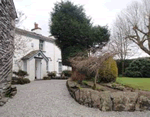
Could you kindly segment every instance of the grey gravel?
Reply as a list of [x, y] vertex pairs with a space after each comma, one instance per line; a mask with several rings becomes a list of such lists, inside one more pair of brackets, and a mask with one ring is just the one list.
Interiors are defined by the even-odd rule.
[[137, 112], [102, 112], [98, 109], [90, 108], [83, 106], [77, 103], [70, 95], [66, 87], [66, 81], [64, 80], [47, 80], [43, 81], [34, 81], [29, 84], [23, 85], [17, 85], [18, 92], [14, 98], [9, 100], [3, 107], [0, 107], [0, 117], [150, 117], [150, 112], [146, 111], [142, 112], [135, 111]]

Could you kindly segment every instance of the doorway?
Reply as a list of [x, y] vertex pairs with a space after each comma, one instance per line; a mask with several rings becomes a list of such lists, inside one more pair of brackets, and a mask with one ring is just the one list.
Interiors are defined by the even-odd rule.
[[35, 59], [35, 79], [41, 79], [41, 60], [37, 59]]

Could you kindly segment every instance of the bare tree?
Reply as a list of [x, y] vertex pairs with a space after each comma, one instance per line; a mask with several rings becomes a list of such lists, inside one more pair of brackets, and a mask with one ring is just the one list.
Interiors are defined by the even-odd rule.
[[94, 56], [85, 57], [83, 53], [83, 57], [81, 54], [78, 56], [71, 58], [70, 61], [73, 68], [76, 68], [79, 72], [83, 72], [81, 71], [85, 72], [86, 70], [87, 75], [92, 74], [94, 74], [95, 75], [94, 80], [94, 84], [93, 89], [96, 89], [96, 85], [97, 79], [99, 75], [99, 68], [101, 68], [105, 67], [103, 63], [109, 58], [114, 56], [116, 54], [114, 53], [109, 53], [105, 51], [101, 51], [101, 54]]
[[125, 36], [125, 38], [130, 40], [134, 42], [137, 45], [145, 52], [150, 55], [150, 4], [150, 0], [143, 0], [142, 3], [138, 2], [134, 2], [123, 11], [122, 11], [120, 15], [118, 15], [117, 20], [120, 28]]
[[127, 40], [123, 30], [121, 26], [122, 25], [117, 19], [114, 23], [112, 33], [110, 42], [107, 45], [107, 46], [109, 50], [109, 51], [114, 52], [118, 53], [116, 55], [116, 59], [117, 59], [121, 60], [122, 68], [122, 76], [124, 73], [124, 65], [125, 59], [129, 58], [135, 55], [137, 51], [134, 51], [138, 49], [132, 41], [128, 39]]
[[23, 11], [17, 10], [17, 16], [18, 16], [15, 21], [15, 23], [16, 27], [20, 27], [24, 21], [25, 19], [26, 21], [27, 15], [26, 17], [25, 13], [21, 12]]
[[17, 65], [20, 70], [22, 66], [22, 63], [20, 58], [26, 54], [27, 54], [29, 50], [28, 45], [28, 43], [32, 40], [27, 37], [23, 37], [24, 34], [20, 34], [22, 33], [18, 34], [16, 32], [14, 40], [14, 46], [15, 50], [14, 51], [15, 55], [14, 53], [16, 59], [17, 60], [15, 60]]
[[[29, 51], [28, 44], [28, 43], [32, 40], [26, 37], [23, 37], [24, 34], [25, 36], [24, 32], [21, 32], [17, 33], [17, 29], [18, 30], [17, 28], [16, 31], [14, 40], [14, 44], [15, 52], [14, 50], [16, 60], [15, 61], [19, 69], [21, 69], [22, 65], [22, 62], [20, 58], [23, 56]], [[20, 27], [21, 26], [23, 22], [26, 18], [25, 14], [21, 11], [17, 10], [18, 17], [15, 21], [16, 25], [16, 28]]]

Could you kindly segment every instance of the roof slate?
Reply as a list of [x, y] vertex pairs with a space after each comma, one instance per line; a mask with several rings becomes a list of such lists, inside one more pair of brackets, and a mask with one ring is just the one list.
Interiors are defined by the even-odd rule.
[[41, 53], [41, 56], [47, 61], [49, 61], [49, 58], [45, 56], [45, 54], [40, 50], [36, 50], [32, 51], [26, 55], [22, 58], [20, 59], [25, 60], [26, 60], [31, 58], [35, 56], [33, 55], [39, 54], [37, 53]]
[[27, 59], [29, 59], [37, 53], [40, 51], [38, 50], [34, 50], [36, 51], [32, 51], [23, 57], [22, 60]]
[[36, 39], [37, 39], [50, 42], [55, 43], [54, 39], [47, 37], [44, 36], [30, 31], [25, 30], [18, 28], [16, 28], [15, 31], [17, 33], [25, 36], [32, 37]]

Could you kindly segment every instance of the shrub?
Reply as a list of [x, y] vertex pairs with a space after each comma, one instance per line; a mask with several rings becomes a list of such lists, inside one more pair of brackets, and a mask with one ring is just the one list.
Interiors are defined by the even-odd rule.
[[56, 77], [56, 72], [54, 71], [52, 72], [47, 72], [48, 77], [52, 78]]
[[18, 70], [18, 72], [13, 71], [15, 72], [12, 73], [18, 76], [18, 78], [25, 78], [23, 77], [28, 76], [27, 72], [22, 70]]
[[111, 82], [115, 82], [118, 75], [118, 70], [117, 65], [115, 59], [114, 61], [112, 57], [108, 59], [103, 63], [104, 65], [104, 67], [99, 69], [99, 75], [98, 82], [107, 82], [105, 83]]
[[30, 80], [27, 78], [13, 78], [12, 80], [12, 84], [25, 84], [30, 83]]
[[[125, 74], [122, 74], [122, 61], [120, 60], [116, 60], [118, 69], [118, 75], [123, 76]], [[130, 63], [134, 60], [136, 59], [126, 59], [128, 60], [124, 60], [124, 70], [128, 67], [129, 67]], [[124, 72], [125, 72], [126, 71], [124, 71]]]
[[[133, 61], [138, 60], [136, 59], [140, 59], [138, 58], [134, 59], [128, 59], [124, 60], [124, 66], [125, 72], [126, 70], [130, 65], [132, 62]], [[122, 63], [121, 65], [122, 61], [120, 60], [116, 60], [118, 69], [118, 75], [122, 75]], [[142, 59], [150, 59], [149, 57], [145, 57], [143, 58], [139, 58]]]
[[42, 78], [44, 79], [42, 80], [51, 80], [51, 78], [46, 76]]
[[126, 68], [125, 72], [125, 76], [130, 77], [150, 77], [150, 71], [149, 73], [150, 69], [150, 60], [148, 59], [136, 59], [138, 60], [134, 60], [133, 63], [132, 61], [128, 68]]
[[62, 77], [64, 75], [66, 77], [71, 77], [72, 73], [73, 72], [69, 70], [65, 70], [63, 71], [62, 72]]
[[82, 84], [82, 81], [87, 77], [85, 75], [81, 73], [76, 70], [73, 70], [72, 73], [71, 77], [73, 81], [74, 80], [77, 81]]

